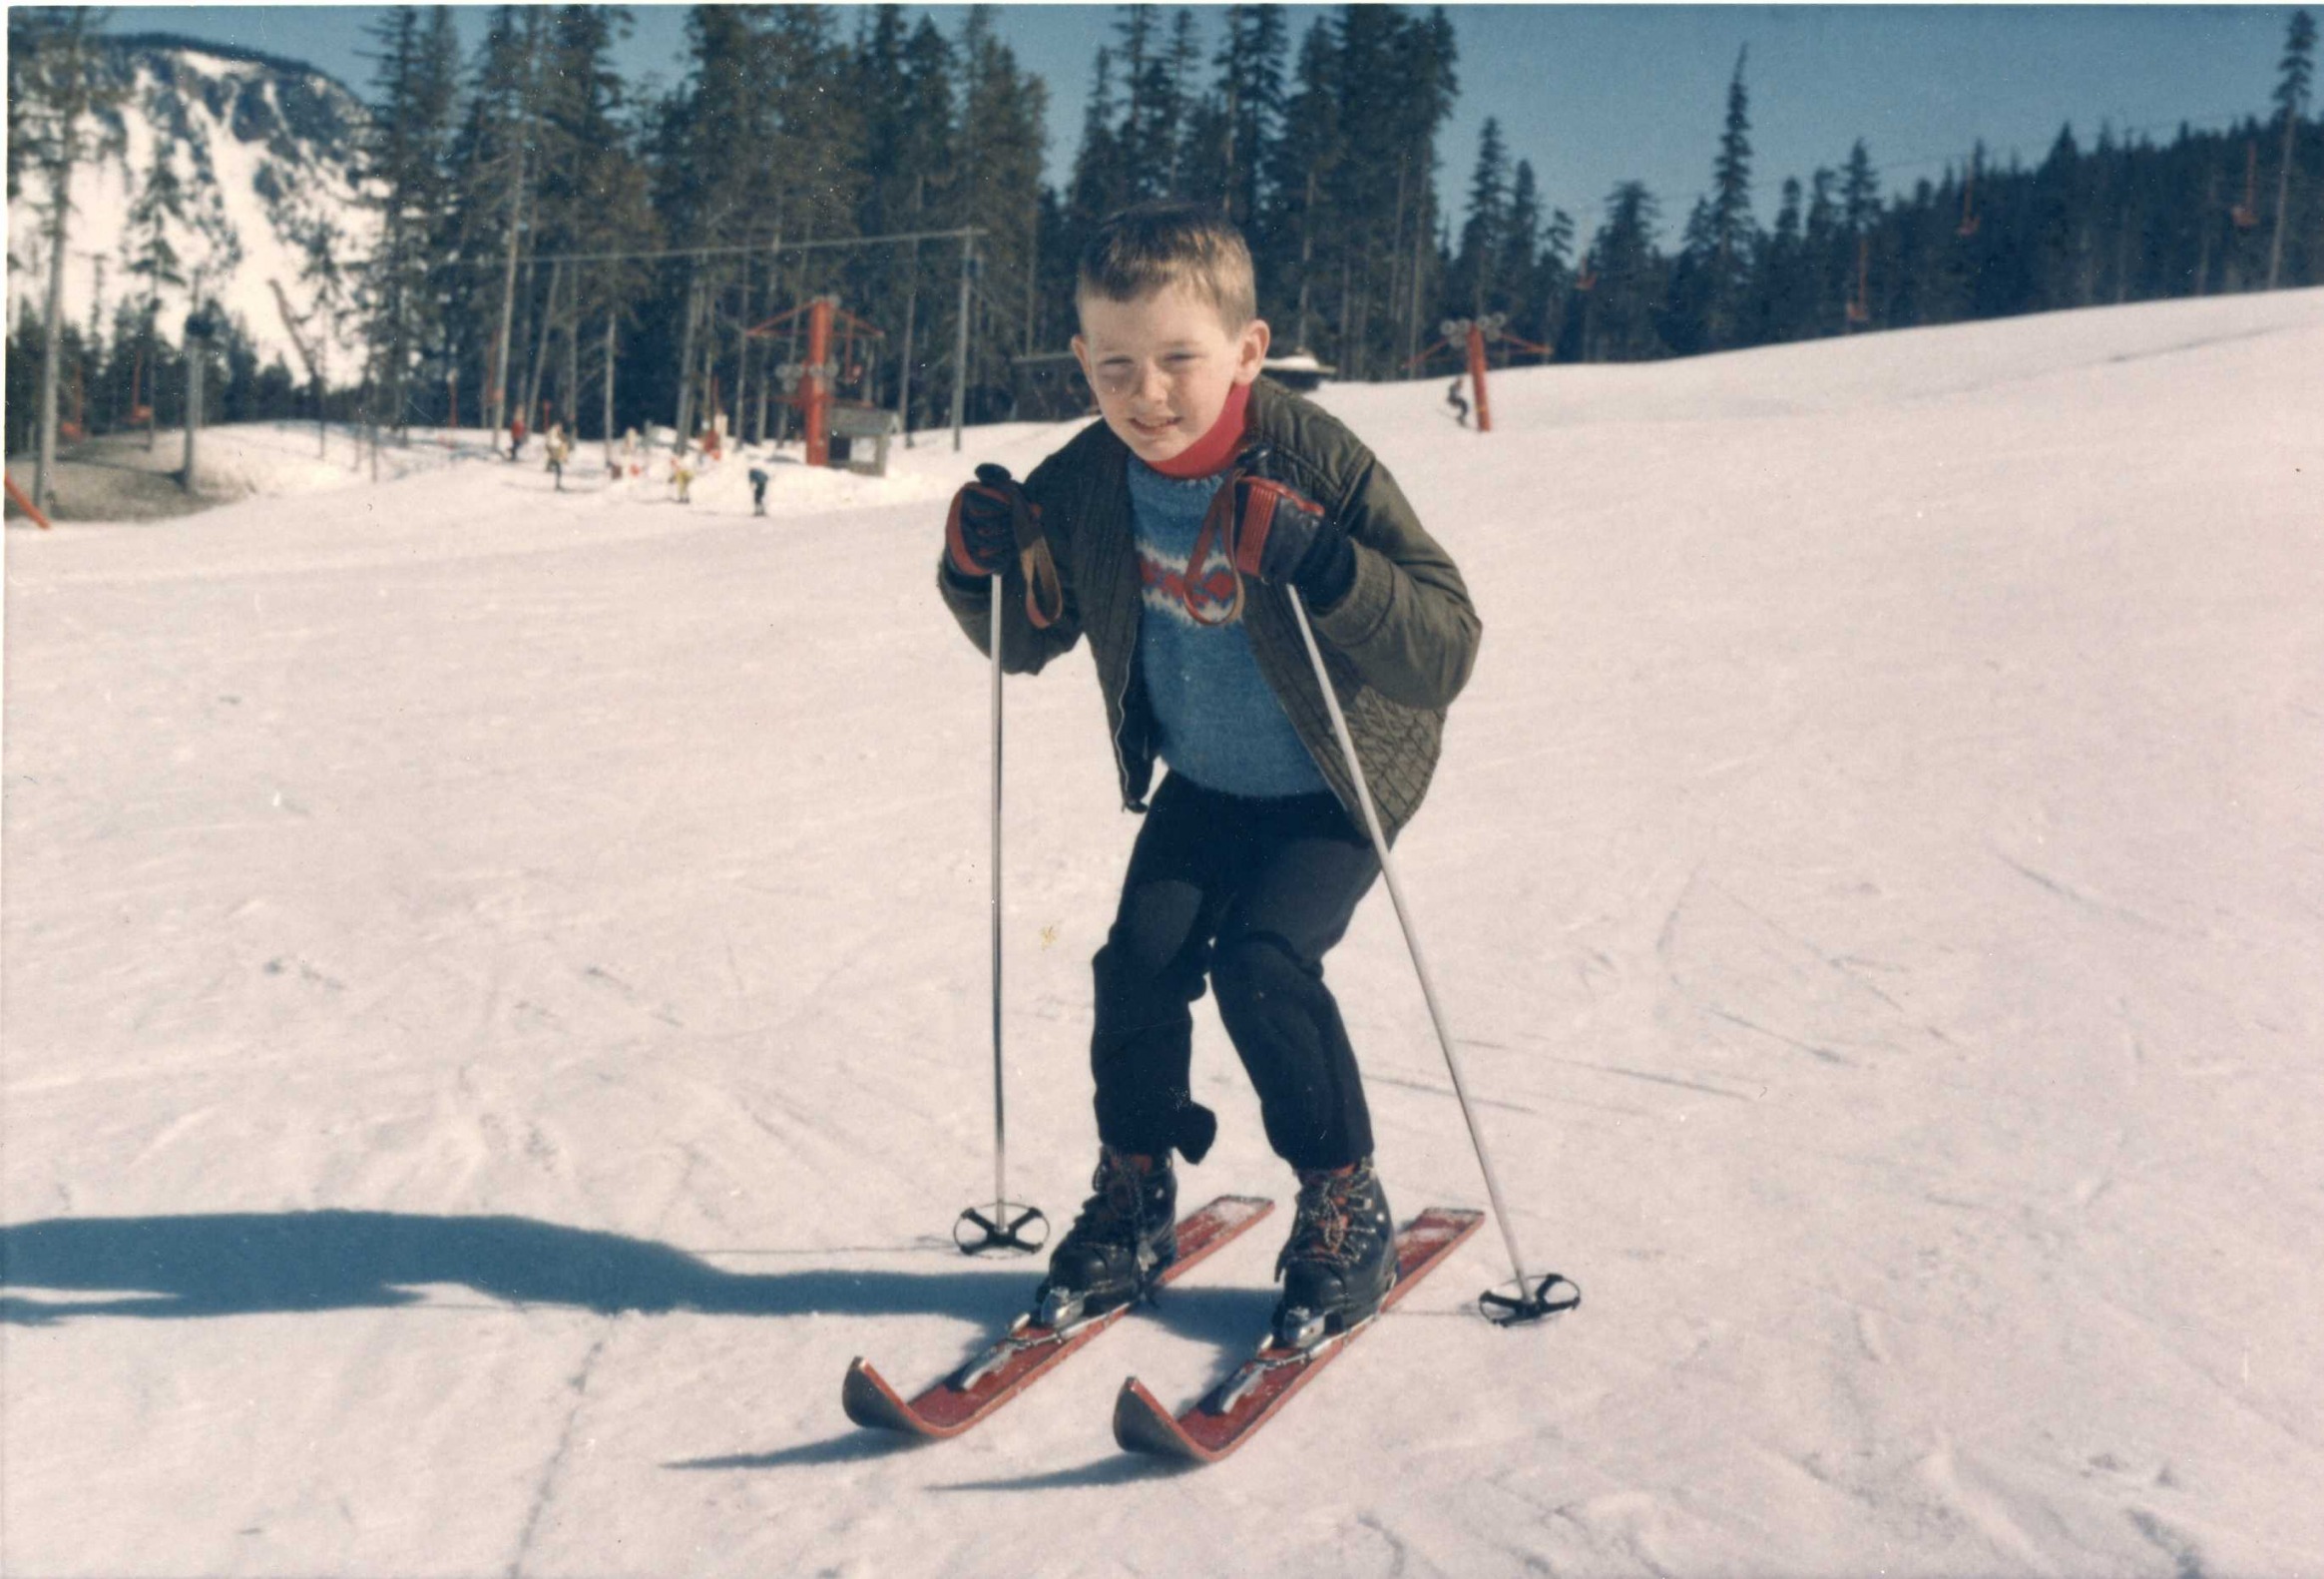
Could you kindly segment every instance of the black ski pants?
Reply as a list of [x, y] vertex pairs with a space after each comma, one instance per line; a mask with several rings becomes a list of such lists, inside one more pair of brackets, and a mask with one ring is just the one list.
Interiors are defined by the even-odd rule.
[[1156, 793], [1132, 854], [1114, 926], [1094, 961], [1096, 1005], [1092, 1058], [1100, 1139], [1118, 1151], [1159, 1156], [1173, 1148], [1197, 1162], [1215, 1134], [1215, 1118], [1190, 1097], [1191, 1003], [1215, 988], [1220, 1018], [1257, 1093], [1270, 1146], [1296, 1169], [1336, 1169], [1371, 1155], [1374, 1140], [1357, 1062], [1321, 967], [1324, 956], [1344, 935], [1356, 906], [1380, 872], [1368, 839], [1328, 792], [1285, 799], [1249, 799], [1210, 791], [1173, 773]]

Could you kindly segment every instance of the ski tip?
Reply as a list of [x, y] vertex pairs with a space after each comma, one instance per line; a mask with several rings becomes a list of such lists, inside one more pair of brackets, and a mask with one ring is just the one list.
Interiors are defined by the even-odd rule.
[[850, 1361], [842, 1387], [842, 1406], [849, 1418], [863, 1427], [919, 1433], [908, 1405], [866, 1360], [859, 1356]]
[[1135, 1377], [1127, 1378], [1117, 1398], [1113, 1423], [1117, 1442], [1124, 1450], [1189, 1463], [1209, 1462], [1210, 1456], [1185, 1434], [1169, 1411]]

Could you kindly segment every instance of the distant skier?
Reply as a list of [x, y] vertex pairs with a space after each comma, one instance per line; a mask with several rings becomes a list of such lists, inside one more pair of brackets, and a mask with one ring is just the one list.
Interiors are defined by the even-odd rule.
[[546, 441], [547, 469], [553, 474], [557, 491], [562, 491], [563, 472], [570, 448], [568, 439], [561, 423], [551, 425]]
[[761, 467], [752, 467], [746, 472], [751, 489], [754, 516], [765, 516], [765, 497], [769, 479], [768, 473]]
[[[1357, 1060], [1322, 967], [1380, 870], [1290, 603], [1296, 587], [1336, 674], [1362, 766], [1391, 838], [1418, 809], [1435, 766], [1446, 710], [1468, 680], [1482, 628], [1458, 571], [1368, 448], [1322, 409], [1258, 376], [1271, 331], [1257, 316], [1250, 254], [1235, 227], [1205, 206], [1156, 203], [1106, 220], [1079, 262], [1075, 350], [1103, 416], [1019, 483], [990, 467], [955, 497], [938, 582], [952, 614], [981, 649], [989, 642], [992, 597], [1002, 597], [1005, 669], [1033, 673], [1089, 637], [1126, 806], [1143, 812], [1158, 756], [1169, 766], [1130, 857], [1113, 926], [1097, 956], [1091, 1053], [1100, 1154], [1093, 1195], [1053, 1251], [1038, 1318], [1054, 1322], [1137, 1300], [1175, 1252], [1173, 1150], [1198, 1163], [1215, 1138], [1216, 1118], [1190, 1095], [1191, 1004], [1207, 986], [1259, 1098], [1268, 1143], [1298, 1173], [1298, 1210], [1278, 1266], [1277, 1339], [1302, 1346], [1372, 1316], [1394, 1280], [1393, 1221], [1373, 1160], [1374, 1139]], [[1029, 510], [1053, 554], [1063, 597], [1047, 624], [1029, 615], [1014, 522]]]
[[1465, 375], [1456, 375], [1452, 380], [1446, 395], [1446, 403], [1454, 408], [1457, 422], [1465, 428], [1468, 424], [1470, 406], [1463, 394], [1463, 384]]
[[527, 425], [521, 413], [512, 417], [510, 426], [511, 440], [511, 448], [509, 458], [512, 463], [519, 459], [527, 436]]
[[690, 488], [696, 474], [694, 459], [683, 446], [674, 453], [672, 465], [672, 478], [677, 490], [677, 503], [691, 504]]

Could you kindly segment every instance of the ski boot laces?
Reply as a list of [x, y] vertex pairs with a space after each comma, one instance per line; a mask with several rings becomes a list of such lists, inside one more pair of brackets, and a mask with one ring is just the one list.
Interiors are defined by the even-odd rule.
[[1369, 1164], [1358, 1164], [1341, 1172], [1302, 1172], [1293, 1232], [1277, 1259], [1276, 1274], [1279, 1279], [1295, 1262], [1311, 1262], [1341, 1270], [1363, 1261], [1376, 1239], [1369, 1209], [1375, 1190], [1375, 1177]]
[[1134, 1244], [1146, 1228], [1150, 1196], [1166, 1165], [1148, 1164], [1144, 1169], [1124, 1156], [1104, 1148], [1092, 1182], [1093, 1195], [1087, 1199], [1065, 1239], [1067, 1243], [1125, 1245]]

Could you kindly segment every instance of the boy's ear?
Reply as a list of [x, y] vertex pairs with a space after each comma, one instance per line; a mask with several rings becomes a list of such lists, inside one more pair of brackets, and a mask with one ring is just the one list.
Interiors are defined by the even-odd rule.
[[1244, 385], [1253, 382], [1259, 375], [1267, 350], [1271, 342], [1271, 328], [1264, 319], [1254, 317], [1243, 329], [1238, 342], [1234, 382]]
[[1071, 344], [1072, 351], [1085, 376], [1095, 389], [1094, 374], [1090, 365], [1087, 343], [1084, 336], [1078, 333], [1072, 337]]

